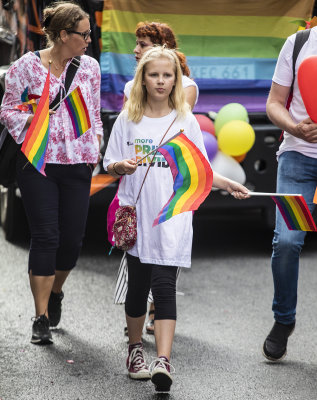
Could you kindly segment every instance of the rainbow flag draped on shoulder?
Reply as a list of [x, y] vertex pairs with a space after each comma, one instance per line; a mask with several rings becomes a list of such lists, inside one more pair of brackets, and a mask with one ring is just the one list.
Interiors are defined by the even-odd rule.
[[174, 181], [173, 189], [173, 193], [169, 200], [160, 212], [158, 216], [153, 223], [153, 227], [169, 219], [175, 215], [188, 211], [197, 210], [200, 205], [205, 199], [211, 191], [213, 179], [213, 175], [212, 170], [208, 161], [194, 143], [189, 140], [183, 132], [174, 139], [157, 149], [166, 159], [170, 166]]
[[49, 135], [49, 95], [50, 73], [49, 69], [46, 79], [42, 95], [33, 118], [27, 132], [21, 149], [31, 164], [41, 173], [46, 176], [44, 171], [45, 165], [45, 156]]

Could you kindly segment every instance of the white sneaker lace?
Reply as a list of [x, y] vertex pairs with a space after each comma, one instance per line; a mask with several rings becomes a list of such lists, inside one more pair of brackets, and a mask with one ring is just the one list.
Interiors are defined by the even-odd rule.
[[155, 357], [151, 363], [149, 367], [150, 373], [151, 373], [157, 368], [163, 368], [167, 370], [168, 371], [167, 365], [170, 369], [169, 373], [175, 373], [175, 368], [167, 361], [163, 358], [157, 357]]
[[136, 370], [140, 370], [147, 369], [147, 367], [145, 359], [145, 353], [142, 347], [136, 347], [134, 348], [133, 348], [129, 356], [129, 359], [128, 368], [130, 368], [132, 364], [133, 366]]

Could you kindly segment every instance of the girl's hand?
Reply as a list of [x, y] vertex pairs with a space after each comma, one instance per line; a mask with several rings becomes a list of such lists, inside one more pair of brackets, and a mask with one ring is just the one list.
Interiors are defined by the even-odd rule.
[[237, 199], [242, 200], [250, 197], [249, 192], [249, 191], [246, 187], [241, 184], [231, 180], [229, 180], [228, 185], [226, 188], [227, 191]]
[[131, 175], [136, 171], [137, 167], [137, 163], [132, 159], [126, 159], [119, 162], [116, 162], [108, 166], [108, 172], [112, 175], [117, 176], [121, 176], [127, 174], [127, 175]]

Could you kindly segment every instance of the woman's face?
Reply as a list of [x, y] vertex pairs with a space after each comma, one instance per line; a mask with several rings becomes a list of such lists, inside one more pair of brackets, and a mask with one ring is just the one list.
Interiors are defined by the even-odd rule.
[[89, 20], [86, 18], [78, 22], [76, 29], [65, 31], [67, 32], [66, 41], [64, 42], [67, 46], [70, 53], [74, 56], [79, 56], [85, 54], [88, 46], [91, 41], [90, 34], [90, 25]]
[[168, 101], [168, 98], [175, 84], [175, 66], [168, 58], [162, 57], [155, 60], [148, 62], [145, 66], [144, 78], [142, 83], [146, 87], [148, 98], [158, 101]]
[[145, 52], [152, 48], [154, 44], [148, 36], [144, 36], [140, 37], [136, 37], [136, 46], [133, 51], [135, 55], [136, 62], [138, 63], [142, 57]]

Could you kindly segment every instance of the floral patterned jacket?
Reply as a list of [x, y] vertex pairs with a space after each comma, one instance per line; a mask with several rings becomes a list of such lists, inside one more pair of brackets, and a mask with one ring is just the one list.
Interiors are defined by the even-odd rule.
[[[104, 135], [100, 115], [100, 68], [96, 60], [86, 55], [81, 57], [81, 62], [68, 93], [69, 93], [79, 85], [89, 113], [91, 124], [91, 128], [79, 138], [75, 137], [72, 123], [64, 101], [60, 105], [55, 114], [50, 116], [50, 134], [45, 159], [46, 163], [64, 164], [97, 163], [99, 152], [99, 145], [97, 135]], [[6, 89], [0, 113], [0, 122], [7, 127], [9, 132], [17, 143], [22, 143], [26, 133], [25, 125], [30, 112], [24, 112], [14, 109], [16, 105], [21, 104], [21, 95], [27, 86], [29, 93], [41, 95], [48, 71], [42, 64], [40, 58], [32, 52], [28, 52], [15, 62], [9, 69], [6, 75]], [[52, 72], [50, 76], [50, 101], [51, 103], [64, 85], [66, 73], [70, 60], [62, 74], [58, 79]]]

